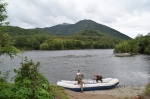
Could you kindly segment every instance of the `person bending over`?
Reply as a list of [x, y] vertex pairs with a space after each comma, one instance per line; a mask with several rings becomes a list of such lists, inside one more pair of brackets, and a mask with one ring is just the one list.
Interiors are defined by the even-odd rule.
[[99, 80], [102, 82], [102, 78], [104, 78], [100, 75], [96, 74], [94, 76], [94, 81], [95, 79], [97, 83]]

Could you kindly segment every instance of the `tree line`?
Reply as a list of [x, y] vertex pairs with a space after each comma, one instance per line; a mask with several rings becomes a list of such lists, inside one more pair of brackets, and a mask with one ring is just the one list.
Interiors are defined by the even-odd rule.
[[116, 38], [108, 37], [89, 36], [56, 36], [40, 35], [25, 35], [23, 36], [16, 36], [14, 37], [15, 45], [18, 48], [30, 49], [39, 50], [62, 50], [79, 49], [106, 49], [115, 48], [113, 47], [121, 41], [121, 40]]
[[144, 36], [140, 35], [141, 36], [137, 36], [135, 39], [124, 41], [116, 45], [114, 49], [114, 52], [119, 53], [132, 53], [130, 54], [136, 53], [149, 54], [150, 56], [150, 36], [148, 35]]
[[1, 26], [0, 28], [2, 32], [9, 34], [12, 38], [15, 44], [13, 45], [15, 46], [20, 49], [20, 48], [26, 50], [31, 50], [29, 49], [36, 50], [62, 50], [79, 49], [106, 49], [115, 48], [113, 47], [121, 41], [121, 40], [115, 37], [114, 37], [107, 35], [98, 35], [97, 31], [89, 30], [83, 32], [76, 35], [70, 36], [55, 36], [50, 33], [48, 33], [38, 29], [23, 29], [18, 27], [8, 26]]

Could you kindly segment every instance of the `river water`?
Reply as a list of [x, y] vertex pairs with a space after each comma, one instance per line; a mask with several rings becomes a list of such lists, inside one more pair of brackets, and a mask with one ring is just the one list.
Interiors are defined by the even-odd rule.
[[84, 75], [86, 79], [91, 79], [93, 78], [95, 73], [100, 74], [105, 78], [111, 77], [113, 78], [117, 78], [120, 80], [120, 84], [121, 86], [128, 85], [138, 86], [145, 85], [150, 81], [150, 56], [148, 55], [136, 55], [129, 57], [115, 57], [112, 49], [99, 49], [95, 50], [71, 50], [51, 51], [26, 51], [22, 53], [19, 53], [18, 56], [14, 57], [15, 58], [11, 60], [8, 56], [4, 55], [0, 57], [0, 67], [2, 72], [8, 71], [9, 69], [9, 78], [12, 78], [15, 74], [13, 71], [14, 67], [16, 69], [20, 68], [20, 64], [22, 61], [22, 57], [28, 56], [28, 59], [32, 59], [35, 62], [39, 61], [41, 63], [40, 72], [48, 79], [50, 83], [55, 84], [59, 80], [63, 79], [68, 80], [74, 80], [77, 70], [80, 69]]

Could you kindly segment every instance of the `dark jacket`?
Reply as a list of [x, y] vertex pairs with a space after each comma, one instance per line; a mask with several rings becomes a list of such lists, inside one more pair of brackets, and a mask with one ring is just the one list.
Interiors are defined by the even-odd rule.
[[94, 78], [96, 81], [97, 82], [100, 80], [102, 83], [102, 78], [104, 78], [100, 75], [95, 75], [95, 78]]

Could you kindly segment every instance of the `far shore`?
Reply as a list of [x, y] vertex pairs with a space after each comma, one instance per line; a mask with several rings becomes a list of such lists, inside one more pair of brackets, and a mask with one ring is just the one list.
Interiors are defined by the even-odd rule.
[[117, 57], [126, 57], [134, 55], [139, 55], [141, 53], [115, 53], [113, 54]]

